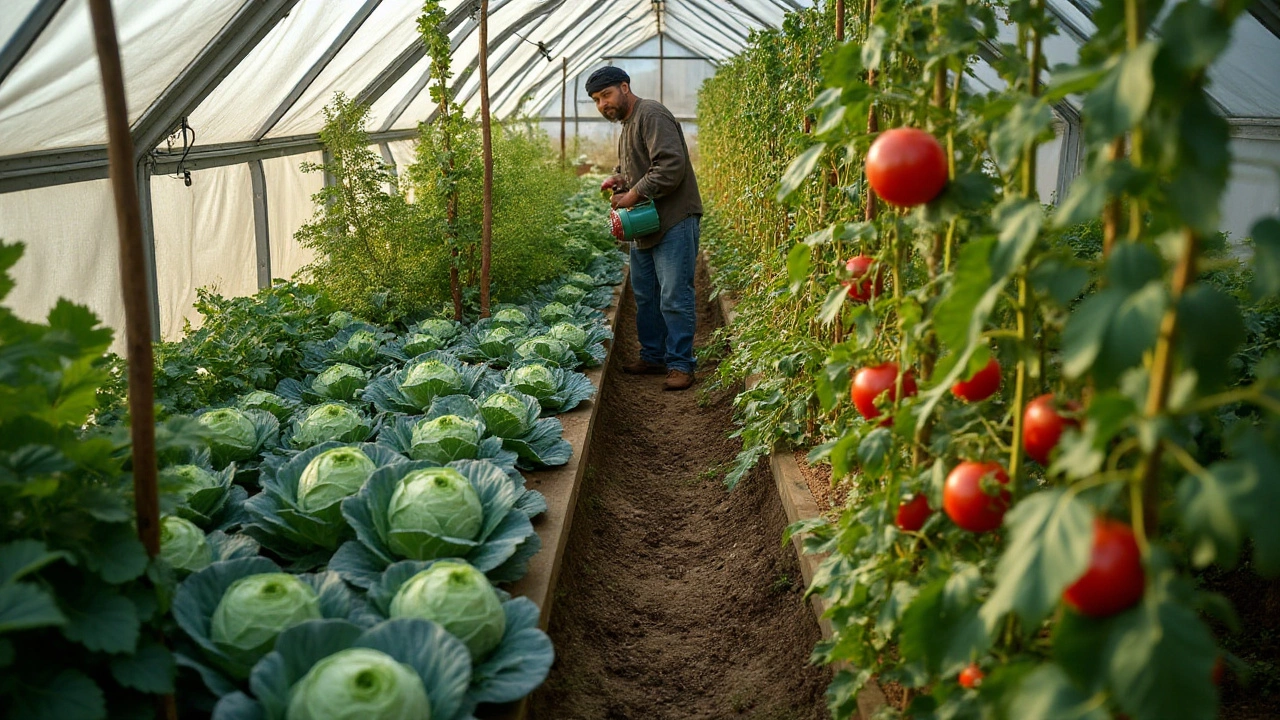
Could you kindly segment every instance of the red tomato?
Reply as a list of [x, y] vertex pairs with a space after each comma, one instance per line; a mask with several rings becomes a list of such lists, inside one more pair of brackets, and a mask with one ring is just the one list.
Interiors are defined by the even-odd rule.
[[1133, 531], [1124, 523], [1105, 518], [1096, 518], [1094, 522], [1094, 535], [1090, 563], [1084, 574], [1065, 590], [1063, 597], [1065, 602], [1079, 613], [1092, 617], [1108, 617], [1132, 606], [1142, 599], [1145, 587], [1145, 577], [1139, 549]]
[[959, 674], [958, 680], [960, 685], [966, 688], [973, 689], [981, 685], [985, 674], [976, 663], [971, 663], [962, 670]]
[[849, 259], [846, 265], [846, 269], [851, 277], [843, 283], [849, 290], [849, 299], [864, 303], [882, 294], [884, 289], [884, 279], [873, 259], [867, 256], [860, 255]]
[[[1059, 414], [1052, 394], [1046, 394], [1033, 399], [1026, 407], [1023, 418], [1023, 445], [1028, 455], [1042, 465], [1048, 465], [1051, 452], [1057, 445], [1065, 427], [1079, 427], [1079, 421]], [[1068, 401], [1063, 405], [1069, 410], [1077, 412], [1080, 408], [1079, 403]]]
[[914, 128], [897, 128], [883, 132], [871, 145], [865, 161], [867, 180], [878, 196], [893, 205], [907, 207], [923, 204], [932, 200], [941, 192], [948, 179], [948, 165], [945, 151], [942, 146], [930, 133]]
[[[876, 407], [876, 399], [887, 393], [887, 400], [891, 403], [896, 401], [896, 385], [898, 373], [898, 365], [893, 362], [886, 362], [881, 365], [862, 369], [855, 374], [851, 387], [851, 398], [859, 413], [868, 420], [875, 419], [881, 415], [880, 409]], [[914, 396], [917, 392], [917, 386], [912, 373], [908, 371], [903, 375], [902, 388], [905, 397]], [[886, 416], [880, 426], [892, 426], [892, 416]]]
[[910, 500], [901, 504], [896, 515], [896, 523], [899, 528], [905, 531], [919, 531], [932, 513], [929, 507], [927, 497], [923, 494], [917, 494]]
[[979, 402], [988, 398], [999, 389], [1001, 378], [1001, 366], [993, 356], [986, 365], [967, 380], [957, 381], [951, 388], [952, 393], [958, 398], [971, 403]]
[[1011, 497], [1007, 489], [1000, 487], [997, 493], [990, 493], [983, 486], [983, 477], [992, 476], [999, 485], [1006, 485], [1010, 482], [1006, 471], [999, 463], [989, 462], [965, 461], [956, 466], [949, 474], [944, 485], [944, 511], [960, 528], [977, 533], [985, 532], [998, 528], [1009, 505]]

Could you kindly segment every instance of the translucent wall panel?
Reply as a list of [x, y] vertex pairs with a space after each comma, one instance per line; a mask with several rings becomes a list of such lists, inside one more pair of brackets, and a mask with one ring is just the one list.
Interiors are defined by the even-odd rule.
[[201, 144], [250, 140], [342, 30], [351, 16], [359, 7], [359, 2], [336, 3], [331, 0], [301, 0], [290, 12], [249, 54], [191, 115], [189, 121]]
[[[105, 124], [99, 72], [86, 0], [69, 0], [0, 88], [0, 155], [105, 142]], [[203, 0], [197, 4], [186, 0], [117, 0], [113, 3], [120, 42], [130, 120], [136, 120], [238, 10], [244, 0]]]
[[1249, 236], [1253, 224], [1263, 217], [1280, 214], [1280, 147], [1280, 140], [1252, 139], [1237, 138], [1232, 140], [1231, 147], [1235, 161], [1232, 166], [1231, 177], [1221, 205], [1222, 229], [1236, 240]]
[[1228, 115], [1240, 117], [1275, 117], [1280, 114], [1280, 40], [1248, 13], [1243, 13], [1233, 28], [1230, 43], [1224, 53], [1210, 69], [1210, 93], [1223, 104]]
[[[416, 154], [417, 140], [403, 140], [388, 143], [395, 166], [396, 172], [401, 178], [405, 178], [409, 167], [416, 162]], [[415, 198], [412, 186], [406, 179], [400, 183], [400, 189], [412, 203]]]
[[233, 297], [254, 294], [257, 290], [256, 252], [251, 179], [248, 165], [241, 164], [194, 172], [192, 187], [167, 176], [153, 177], [151, 182], [162, 337], [167, 341], [181, 338], [184, 318], [197, 325], [200, 319], [193, 307], [197, 288], [214, 288], [220, 294]]
[[322, 172], [303, 173], [300, 167], [301, 162], [322, 163], [322, 153], [317, 152], [308, 154], [263, 160], [267, 191], [272, 278], [290, 278], [315, 258], [315, 252], [298, 244], [294, 233], [312, 217], [316, 208], [311, 196], [323, 189], [324, 180]]
[[38, 4], [39, 0], [8, 0], [5, 5], [4, 12], [0, 13], [0, 46], [3, 46], [25, 20], [33, 8]]
[[123, 352], [124, 311], [121, 287], [114, 201], [109, 181], [101, 180], [0, 195], [0, 235], [6, 242], [23, 241], [27, 248], [13, 272], [17, 285], [4, 302], [22, 319], [43, 319], [61, 296], [87, 306], [106, 324], [117, 330], [112, 351]]

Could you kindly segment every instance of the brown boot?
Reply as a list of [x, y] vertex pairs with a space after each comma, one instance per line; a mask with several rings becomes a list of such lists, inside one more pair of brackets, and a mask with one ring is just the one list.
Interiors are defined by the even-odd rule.
[[675, 369], [669, 369], [667, 373], [664, 385], [664, 389], [673, 391], [684, 390], [690, 387], [694, 384], [695, 376], [691, 373]]
[[666, 373], [667, 369], [664, 365], [651, 363], [641, 359], [636, 360], [622, 365], [621, 368], [624, 373], [635, 375], [654, 375]]

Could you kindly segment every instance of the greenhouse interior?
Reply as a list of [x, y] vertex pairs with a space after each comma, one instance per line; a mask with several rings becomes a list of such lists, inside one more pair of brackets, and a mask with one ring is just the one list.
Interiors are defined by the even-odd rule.
[[6, 0], [0, 25], [0, 718], [57, 720], [140, 718], [240, 720], [728, 719], [1276, 720], [1280, 715], [1280, 4], [1266, 0]]

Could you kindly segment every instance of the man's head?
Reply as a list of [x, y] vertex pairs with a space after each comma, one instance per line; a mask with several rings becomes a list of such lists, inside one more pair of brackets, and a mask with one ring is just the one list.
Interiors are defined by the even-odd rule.
[[619, 121], [628, 116], [636, 98], [630, 91], [630, 76], [618, 67], [606, 66], [597, 70], [590, 75], [586, 83], [586, 89], [602, 116], [611, 121]]

